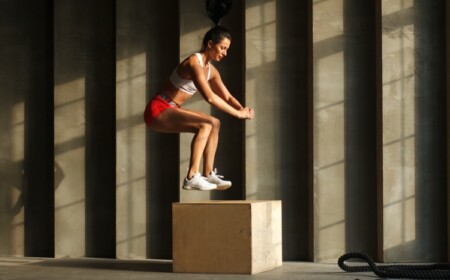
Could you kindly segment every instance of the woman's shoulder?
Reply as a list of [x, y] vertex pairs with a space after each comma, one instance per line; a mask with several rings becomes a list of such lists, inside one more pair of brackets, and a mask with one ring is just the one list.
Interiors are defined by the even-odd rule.
[[198, 60], [197, 57], [196, 53], [193, 53], [189, 55], [182, 60], [180, 64], [186, 63], [187, 62], [191, 62], [197, 60]]
[[185, 69], [189, 68], [194, 69], [192, 68], [200, 67], [201, 69], [201, 66], [196, 54], [194, 53], [185, 58], [178, 66], [178, 68]]

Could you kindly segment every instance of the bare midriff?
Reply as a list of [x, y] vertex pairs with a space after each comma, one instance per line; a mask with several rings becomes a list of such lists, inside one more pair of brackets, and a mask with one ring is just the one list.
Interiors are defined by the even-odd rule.
[[187, 100], [193, 96], [193, 95], [184, 92], [172, 85], [170, 81], [166, 81], [162, 87], [160, 92], [166, 95], [167, 96], [180, 106]]

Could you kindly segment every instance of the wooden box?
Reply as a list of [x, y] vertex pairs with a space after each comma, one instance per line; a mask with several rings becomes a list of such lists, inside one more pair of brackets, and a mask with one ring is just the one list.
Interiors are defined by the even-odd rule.
[[272, 269], [282, 266], [282, 228], [281, 201], [276, 200], [272, 201], [211, 201], [172, 204], [173, 216], [173, 271], [183, 273], [204, 273], [253, 274]]

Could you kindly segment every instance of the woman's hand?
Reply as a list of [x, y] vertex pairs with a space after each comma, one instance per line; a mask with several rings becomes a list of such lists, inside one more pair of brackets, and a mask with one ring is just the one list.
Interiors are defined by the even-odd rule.
[[242, 119], [253, 119], [254, 117], [254, 109], [246, 107], [239, 110], [239, 118]]

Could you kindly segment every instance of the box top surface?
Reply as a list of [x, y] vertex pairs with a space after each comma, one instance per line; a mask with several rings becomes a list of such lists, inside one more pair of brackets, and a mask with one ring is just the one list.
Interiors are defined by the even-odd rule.
[[259, 203], [276, 202], [280, 202], [280, 200], [209, 200], [205, 201], [185, 202], [176, 202], [172, 204], [174, 205], [178, 205], [197, 204], [250, 204]]

